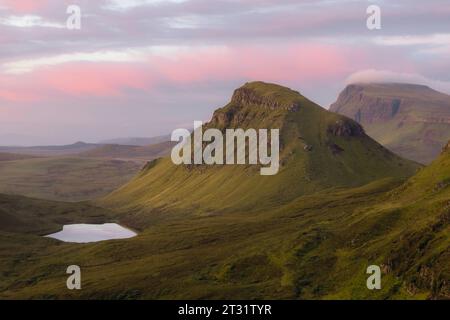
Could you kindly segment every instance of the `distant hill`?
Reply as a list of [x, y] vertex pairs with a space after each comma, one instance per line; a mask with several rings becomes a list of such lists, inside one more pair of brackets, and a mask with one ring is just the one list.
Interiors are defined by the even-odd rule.
[[149, 161], [157, 158], [166, 156], [170, 154], [170, 149], [174, 146], [174, 142], [166, 141], [165, 142], [157, 143], [152, 145], [144, 146], [120, 145], [113, 144], [107, 145], [103, 145], [85, 152], [80, 153], [79, 156], [85, 157], [98, 158], [128, 159], [136, 159]]
[[378, 84], [354, 84], [347, 86], [339, 96], [336, 102], [330, 106], [330, 110], [347, 116], [362, 124], [367, 134], [394, 152], [404, 157], [423, 163], [430, 163], [438, 156], [442, 147], [450, 138], [450, 96], [421, 85], [393, 83], [382, 83]]
[[81, 142], [77, 142], [69, 145], [53, 146], [36, 146], [26, 147], [4, 146], [0, 146], [0, 152], [7, 153], [24, 154], [40, 156], [50, 156], [71, 155], [87, 151], [98, 147], [100, 145]]
[[164, 136], [148, 137], [137, 137], [119, 138], [101, 141], [97, 144], [117, 145], [121, 145], [142, 146], [146, 146], [154, 144], [157, 144], [170, 141], [170, 135], [162, 135]]

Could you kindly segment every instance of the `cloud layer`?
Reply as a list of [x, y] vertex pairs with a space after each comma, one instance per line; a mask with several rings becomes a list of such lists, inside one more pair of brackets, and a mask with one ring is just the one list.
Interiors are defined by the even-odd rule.
[[[213, 3], [209, 0], [125, 0], [77, 1], [82, 11], [82, 30], [69, 30], [65, 28], [67, 16], [66, 10], [71, 1], [51, 0], [0, 0], [0, 140], [0, 144], [15, 143], [13, 136], [38, 136], [41, 143], [67, 143], [81, 139], [93, 141], [112, 137], [163, 134], [195, 119], [206, 120], [214, 109], [226, 103], [234, 88], [247, 81], [258, 80], [276, 82], [293, 87], [324, 106], [329, 105], [348, 81], [395, 81], [423, 83], [449, 93], [450, 42], [450, 8], [446, 0], [423, 1], [413, 0], [384, 1], [270, 0], [218, 0]], [[366, 28], [366, 7], [374, 3], [380, 5], [382, 14], [382, 30], [370, 31]]]

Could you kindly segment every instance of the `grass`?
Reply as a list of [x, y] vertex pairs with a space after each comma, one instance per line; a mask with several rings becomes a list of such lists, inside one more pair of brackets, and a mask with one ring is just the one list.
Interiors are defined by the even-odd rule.
[[107, 194], [130, 180], [139, 170], [143, 164], [135, 161], [123, 161], [107, 159], [94, 159], [74, 157], [46, 157], [9, 161], [0, 161], [0, 193], [14, 194], [37, 198], [65, 201], [79, 201], [92, 199]]
[[[53, 220], [61, 215], [52, 206], [65, 207], [62, 203], [41, 203], [40, 228], [0, 229], [0, 298], [105, 299], [404, 299], [449, 298], [449, 246], [450, 154], [445, 153], [426, 169], [396, 156], [363, 134], [342, 134], [355, 125], [352, 121], [326, 111], [293, 92], [263, 83], [247, 84], [271, 100], [275, 97], [287, 105], [295, 101], [301, 103], [298, 111], [269, 110], [251, 104], [241, 105], [236, 101], [215, 113], [216, 126], [225, 118], [229, 125], [282, 126], [282, 169], [278, 175], [269, 177], [259, 176], [259, 169], [245, 166], [205, 167], [175, 167], [167, 158], [153, 161], [132, 181], [95, 204], [115, 211], [94, 208], [91, 204], [74, 204], [63, 211], [70, 213], [64, 222]], [[74, 220], [90, 217], [106, 222], [116, 221], [140, 231], [136, 238], [87, 244], [70, 244], [40, 237], [43, 229]], [[82, 291], [68, 291], [65, 286], [67, 265], [78, 264], [82, 270]], [[371, 291], [366, 288], [366, 267], [373, 264], [381, 265], [383, 271], [381, 291]], [[19, 210], [11, 200], [8, 210], [0, 211], [0, 216], [5, 220], [25, 215], [32, 226], [37, 217], [28, 210]], [[338, 144], [343, 151], [336, 154], [330, 144]], [[312, 150], [304, 150], [304, 144], [313, 145]]]
[[[273, 210], [245, 210], [214, 216], [200, 216], [192, 214], [163, 215], [151, 226], [144, 228], [136, 238], [85, 245], [63, 244], [53, 240], [39, 238], [31, 234], [1, 234], [2, 239], [0, 252], [8, 252], [8, 259], [3, 258], [0, 270], [7, 275], [0, 282], [0, 298], [109, 298], [172, 299], [176, 298], [197, 299], [254, 299], [261, 298], [284, 299], [392, 299], [444, 297], [448, 292], [441, 281], [437, 286], [439, 291], [416, 271], [425, 266], [442, 279], [448, 279], [448, 223], [435, 234], [429, 227], [437, 222], [442, 208], [438, 206], [433, 210], [424, 211], [434, 200], [416, 199], [415, 203], [408, 203], [403, 194], [393, 197], [387, 190], [400, 191], [403, 186], [391, 180], [383, 180], [360, 188], [320, 193], [302, 197]], [[365, 288], [365, 269], [370, 264], [390, 265], [390, 271], [382, 275], [382, 291], [370, 291]], [[70, 264], [79, 264], [83, 271], [83, 290], [74, 293], [65, 288], [65, 267]], [[421, 238], [427, 236], [429, 249], [417, 254], [416, 237], [409, 238], [411, 234], [418, 234]], [[20, 250], [10, 251], [20, 243]], [[414, 286], [414, 291], [408, 291], [409, 286]]]

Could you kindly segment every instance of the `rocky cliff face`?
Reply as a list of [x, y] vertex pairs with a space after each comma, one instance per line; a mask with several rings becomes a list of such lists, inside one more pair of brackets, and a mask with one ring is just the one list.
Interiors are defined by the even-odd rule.
[[297, 102], [290, 102], [285, 103], [281, 102], [277, 99], [276, 95], [270, 96], [264, 96], [258, 93], [258, 91], [251, 88], [242, 87], [236, 90], [235, 91], [232, 97], [231, 102], [243, 106], [256, 105], [264, 108], [268, 108], [272, 110], [277, 109], [283, 109], [294, 112], [299, 110], [300, 104]]
[[410, 84], [386, 83], [384, 84], [351, 84], [342, 91], [336, 102], [330, 106], [330, 110], [344, 115], [360, 123], [371, 137], [398, 154], [413, 160], [424, 163], [428, 163], [435, 159], [450, 137], [450, 96], [436, 91], [426, 86]]
[[328, 133], [329, 133], [335, 136], [342, 137], [353, 137], [362, 136], [365, 134], [364, 130], [361, 125], [355, 122], [348, 120], [338, 120], [333, 124], [328, 127]]
[[255, 124], [255, 120], [263, 118], [276, 118], [276, 115], [285, 114], [292, 112], [298, 112], [301, 106], [301, 102], [292, 96], [299, 96], [298, 92], [286, 88], [283, 93], [276, 90], [267, 92], [260, 90], [260, 87], [267, 86], [266, 84], [256, 82], [256, 83], [247, 84], [235, 90], [230, 102], [226, 107], [219, 109], [215, 111], [211, 120], [208, 126], [221, 129], [229, 127], [241, 127], [245, 128], [250, 123]]
[[450, 153], [450, 140], [443, 149], [443, 153]]
[[[349, 85], [340, 95], [337, 101], [331, 105], [330, 110], [338, 113], [342, 113], [360, 123], [370, 123], [389, 120], [395, 117], [399, 112], [403, 102], [401, 98], [391, 97], [375, 96], [366, 94], [364, 86], [360, 85]], [[348, 105], [353, 105], [352, 110], [348, 110]]]

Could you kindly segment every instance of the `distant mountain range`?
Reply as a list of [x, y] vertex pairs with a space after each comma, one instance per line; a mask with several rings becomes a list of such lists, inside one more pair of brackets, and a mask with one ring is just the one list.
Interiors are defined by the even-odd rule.
[[[126, 159], [139, 159], [149, 161], [159, 157], [163, 157], [168, 155], [175, 144], [170, 141], [165, 141], [163, 142], [156, 143], [149, 145], [142, 146], [132, 145], [127, 145], [111, 144], [101, 145], [95, 148], [78, 154], [80, 156], [94, 158], [103, 158]], [[158, 139], [153, 140], [158, 142]]]
[[4, 153], [0, 152], [0, 161], [8, 161], [21, 160], [35, 158], [35, 156], [34, 156], [23, 154]]
[[[132, 159], [149, 161], [159, 157], [165, 156], [169, 154], [172, 146], [174, 145], [167, 136], [164, 136], [152, 138], [141, 138], [140, 143], [149, 142], [153, 142], [149, 145], [109, 144], [97, 144], [81, 142], [77, 142], [69, 145], [51, 146], [36, 146], [26, 147], [4, 146], [0, 146], [0, 160], [16, 160], [40, 156], [78, 156], [96, 158], [127, 159]], [[124, 138], [123, 142], [126, 142]]]
[[154, 144], [157, 144], [165, 142], [170, 141], [170, 135], [162, 135], [164, 136], [148, 137], [137, 137], [119, 138], [107, 140], [104, 140], [97, 143], [99, 144], [123, 145], [140, 146], [146, 146]]
[[0, 146], [0, 152], [7, 153], [24, 154], [28, 155], [41, 156], [53, 156], [72, 155], [76, 154], [97, 148], [100, 145], [82, 142], [77, 142], [69, 145], [65, 145], [55, 146], [56, 145], [48, 146], [32, 146], [28, 147], [12, 146]]
[[428, 164], [438, 156], [443, 146], [450, 138], [450, 96], [421, 85], [394, 83], [382, 83], [380, 84], [354, 84], [347, 86], [339, 96], [336, 102], [330, 106], [330, 110], [347, 116], [361, 124], [370, 136], [394, 152], [409, 159]]

